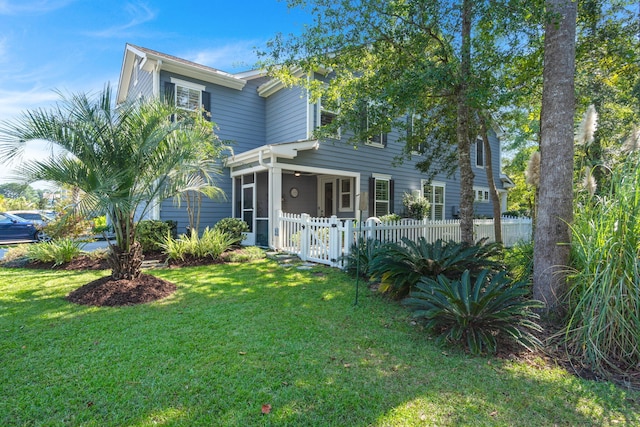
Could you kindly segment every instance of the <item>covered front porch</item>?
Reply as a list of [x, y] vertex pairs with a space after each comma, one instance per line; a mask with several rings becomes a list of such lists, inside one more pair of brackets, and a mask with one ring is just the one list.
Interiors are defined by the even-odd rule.
[[327, 218], [335, 216], [341, 219], [359, 218], [360, 194], [360, 173], [296, 164], [295, 159], [299, 151], [308, 150], [317, 150], [319, 146], [318, 140], [306, 140], [280, 144], [266, 145], [250, 151], [229, 157], [226, 162], [233, 180], [232, 199], [234, 217], [243, 219], [250, 227], [243, 244], [275, 248], [280, 231], [278, 227], [278, 212], [284, 211], [295, 214], [308, 214], [315, 217]]

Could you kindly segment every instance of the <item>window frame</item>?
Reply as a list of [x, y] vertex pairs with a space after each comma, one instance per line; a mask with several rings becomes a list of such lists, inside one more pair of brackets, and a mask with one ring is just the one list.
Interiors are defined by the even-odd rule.
[[[322, 121], [323, 114], [327, 114], [333, 116], [332, 121], [337, 119], [339, 113], [335, 111], [325, 108], [322, 103], [322, 97], [316, 103], [315, 116], [314, 121], [315, 125], [315, 129], [319, 129], [323, 126]], [[338, 128], [335, 133], [328, 136], [329, 138], [338, 140], [341, 139], [341, 130], [342, 129]]]
[[[187, 111], [195, 111], [203, 107], [203, 93], [207, 87], [196, 83], [186, 81], [172, 77], [171, 78], [171, 83], [174, 84], [174, 98], [175, 106], [180, 109]], [[178, 87], [192, 91], [197, 92], [198, 100], [197, 107], [193, 108], [188, 108], [179, 104], [178, 91]]]
[[[391, 184], [392, 178], [390, 175], [376, 174], [372, 174], [372, 178], [374, 179], [373, 209], [374, 211], [372, 215], [370, 212], [370, 216], [378, 217], [387, 215], [391, 213]], [[378, 181], [386, 183], [386, 199], [378, 199], [378, 190], [377, 192]], [[378, 215], [378, 204], [386, 204], [386, 212], [382, 215]]]
[[[379, 132], [381, 133], [372, 136], [367, 139], [364, 143], [365, 145], [377, 148], [386, 148], [388, 142], [388, 138], [389, 132]], [[366, 131], [370, 130], [370, 113], [369, 115], [370, 108], [373, 104], [373, 102], [369, 101], [364, 106], [365, 113]]]
[[473, 188], [474, 194], [474, 202], [477, 203], [490, 203], [490, 189], [487, 187], [474, 186]]
[[[341, 212], [350, 212], [354, 211], [354, 178], [338, 178], [338, 198], [339, 202], [338, 211]], [[349, 191], [343, 191], [343, 182], [349, 183]], [[348, 205], [343, 204], [344, 199], [342, 198], [347, 195], [349, 201]]]
[[[446, 219], [446, 183], [439, 181], [432, 181], [422, 180], [421, 190], [422, 196], [426, 198], [430, 205], [429, 209], [428, 218], [432, 221], [441, 221]], [[442, 201], [438, 203], [435, 202], [436, 192], [436, 188], [442, 188]], [[436, 209], [434, 209], [434, 206], [441, 206], [441, 218], [436, 219]], [[430, 195], [425, 190], [428, 186], [430, 189]]]
[[475, 145], [475, 165], [477, 168], [484, 169], [485, 167], [485, 156], [484, 143], [482, 139], [480, 138], [476, 138]]

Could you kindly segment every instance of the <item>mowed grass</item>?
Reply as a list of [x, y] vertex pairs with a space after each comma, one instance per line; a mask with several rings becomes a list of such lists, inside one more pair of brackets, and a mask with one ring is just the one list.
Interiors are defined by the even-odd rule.
[[[73, 305], [63, 299], [72, 290], [109, 272], [42, 271], [0, 268], [0, 426], [344, 426], [541, 426], [632, 425], [640, 423], [640, 395], [609, 384], [581, 380], [562, 370], [491, 358], [471, 357], [457, 351], [436, 346], [399, 305], [384, 300], [362, 287], [358, 306], [354, 306], [354, 280], [337, 270], [318, 266], [306, 271], [281, 266], [269, 259], [250, 263], [161, 270], [151, 272], [178, 285], [178, 292], [166, 299], [152, 304], [117, 308], [101, 308]], [[271, 412], [262, 414], [262, 406], [268, 404]]]

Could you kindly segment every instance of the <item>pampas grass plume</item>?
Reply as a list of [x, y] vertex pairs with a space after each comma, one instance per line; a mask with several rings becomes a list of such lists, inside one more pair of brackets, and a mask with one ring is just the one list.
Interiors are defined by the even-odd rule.
[[576, 136], [576, 144], [587, 147], [592, 143], [594, 138], [594, 134], [597, 128], [598, 115], [594, 106], [595, 105], [589, 105], [582, 121], [579, 126], [577, 135]]
[[535, 187], [538, 187], [540, 182], [540, 153], [541, 152], [537, 151], [532, 154], [525, 172], [526, 183]]

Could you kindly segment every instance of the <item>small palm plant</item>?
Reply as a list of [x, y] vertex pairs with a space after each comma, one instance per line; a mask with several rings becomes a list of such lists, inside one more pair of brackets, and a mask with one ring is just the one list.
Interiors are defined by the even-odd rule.
[[379, 289], [399, 298], [406, 296], [413, 286], [424, 276], [435, 278], [439, 275], [443, 275], [449, 278], [458, 278], [466, 269], [475, 274], [483, 269], [499, 270], [499, 264], [490, 258], [498, 253], [500, 246], [495, 244], [485, 245], [480, 243], [475, 245], [469, 245], [452, 241], [445, 242], [441, 240], [431, 243], [422, 237], [415, 241], [403, 237], [401, 243], [386, 243], [383, 249], [376, 252], [376, 256], [370, 262], [369, 268], [372, 278], [380, 280], [381, 284]]
[[483, 352], [494, 353], [497, 348], [497, 337], [504, 334], [529, 349], [541, 346], [539, 339], [533, 335], [530, 331], [540, 331], [541, 327], [534, 321], [539, 317], [532, 310], [544, 306], [541, 302], [524, 298], [529, 292], [525, 281], [512, 283], [504, 271], [493, 275], [487, 270], [482, 271], [474, 281], [467, 269], [459, 280], [452, 281], [442, 274], [435, 280], [424, 276], [416, 286], [418, 288], [403, 302], [413, 313], [413, 317], [426, 320], [426, 327], [437, 334], [439, 340], [460, 343], [473, 354], [479, 354]]
[[360, 238], [356, 244], [352, 245], [349, 255], [344, 257], [345, 263], [344, 270], [348, 273], [353, 276], [359, 275], [366, 278], [370, 277], [370, 264], [377, 254], [384, 246], [378, 239], [370, 239]]

